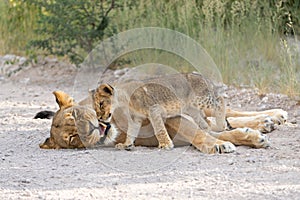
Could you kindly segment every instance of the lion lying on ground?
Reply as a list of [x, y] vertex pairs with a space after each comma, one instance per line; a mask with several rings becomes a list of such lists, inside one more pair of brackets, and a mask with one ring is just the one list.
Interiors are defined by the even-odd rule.
[[[39, 145], [42, 148], [58, 149], [61, 148], [80, 148], [89, 147], [95, 145], [100, 139], [103, 133], [99, 127], [99, 123], [96, 117], [95, 118], [96, 114], [94, 110], [87, 107], [83, 107], [76, 104], [73, 99], [68, 95], [61, 91], [56, 91], [52, 93], [55, 95], [57, 104], [58, 104], [60, 109], [54, 114], [50, 132], [50, 138], [47, 138], [44, 144]], [[41, 113], [37, 114], [41, 116]]]
[[[39, 147], [47, 149], [72, 148], [94, 147], [102, 143], [106, 145], [124, 143], [127, 137], [126, 135], [128, 122], [126, 116], [120, 109], [116, 109], [112, 116], [111, 127], [101, 123], [98, 127], [96, 122], [99, 117], [92, 108], [98, 105], [106, 108], [105, 113], [111, 113], [109, 104], [105, 105], [103, 101], [94, 97], [106, 95], [105, 101], [112, 102], [112, 97], [111, 92], [101, 85], [97, 89], [90, 99], [76, 104], [68, 94], [61, 92], [54, 92], [55, 96], [60, 108], [54, 116], [50, 133], [50, 137]], [[243, 145], [260, 148], [269, 146], [269, 142], [266, 136], [262, 134], [259, 130], [266, 132], [272, 131], [274, 123], [284, 123], [287, 118], [287, 113], [280, 109], [276, 109], [260, 112], [240, 112], [226, 109], [225, 115], [230, 125], [236, 129], [229, 131], [207, 133], [207, 132], [199, 128], [192, 118], [186, 115], [177, 115], [166, 118], [164, 124], [170, 138], [175, 146], [191, 144], [203, 153], [229, 153], [235, 150], [235, 145]], [[149, 146], [158, 146], [158, 141], [154, 134], [151, 126], [149, 120], [145, 119], [142, 124], [138, 137], [134, 143], [136, 145]], [[204, 112], [206, 117], [212, 116], [212, 111], [208, 109]]]

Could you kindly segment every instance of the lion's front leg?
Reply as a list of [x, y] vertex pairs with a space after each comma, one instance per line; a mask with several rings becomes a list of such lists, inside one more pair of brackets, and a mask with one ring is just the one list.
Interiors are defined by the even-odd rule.
[[281, 109], [273, 109], [262, 111], [238, 111], [227, 108], [226, 111], [226, 117], [252, 117], [262, 115], [267, 115], [270, 117], [271, 117], [272, 122], [278, 125], [285, 124], [288, 118], [288, 113], [285, 111]]

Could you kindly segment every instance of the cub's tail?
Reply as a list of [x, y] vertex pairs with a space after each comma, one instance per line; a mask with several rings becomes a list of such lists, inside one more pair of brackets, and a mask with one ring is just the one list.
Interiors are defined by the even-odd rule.
[[38, 112], [35, 116], [34, 119], [50, 119], [54, 116], [55, 112], [51, 111], [42, 111]]

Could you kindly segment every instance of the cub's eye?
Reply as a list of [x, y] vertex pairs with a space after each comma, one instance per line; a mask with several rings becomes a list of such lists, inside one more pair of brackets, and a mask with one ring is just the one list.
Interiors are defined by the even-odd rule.
[[100, 101], [99, 105], [101, 109], [102, 108], [103, 108], [104, 101]]
[[60, 103], [56, 97], [56, 102], [59, 106], [60, 104]]

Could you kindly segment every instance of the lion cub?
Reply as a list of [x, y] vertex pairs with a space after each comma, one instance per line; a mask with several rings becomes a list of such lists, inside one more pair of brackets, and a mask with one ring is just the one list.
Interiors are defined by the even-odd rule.
[[[198, 124], [201, 129], [209, 129], [210, 127], [205, 117], [204, 110], [208, 109], [213, 111], [216, 118], [216, 126], [213, 131], [221, 131], [225, 129], [225, 103], [223, 97], [219, 94], [218, 89], [213, 83], [200, 74], [194, 73], [187, 73], [185, 74], [175, 74], [138, 81], [131, 81], [123, 83], [114, 88], [107, 84], [100, 85], [95, 91], [93, 95], [93, 106], [97, 114], [98, 119], [104, 121], [110, 121], [111, 113], [117, 108], [121, 108], [126, 116], [128, 121], [127, 136], [125, 143], [120, 143], [115, 146], [120, 149], [129, 149], [134, 146], [134, 142], [144, 121], [148, 119], [151, 123], [156, 137], [159, 143], [159, 148], [170, 149], [174, 146], [172, 141], [165, 127], [164, 123], [167, 118], [180, 115], [188, 115]], [[113, 118], [117, 121], [118, 119]]]

